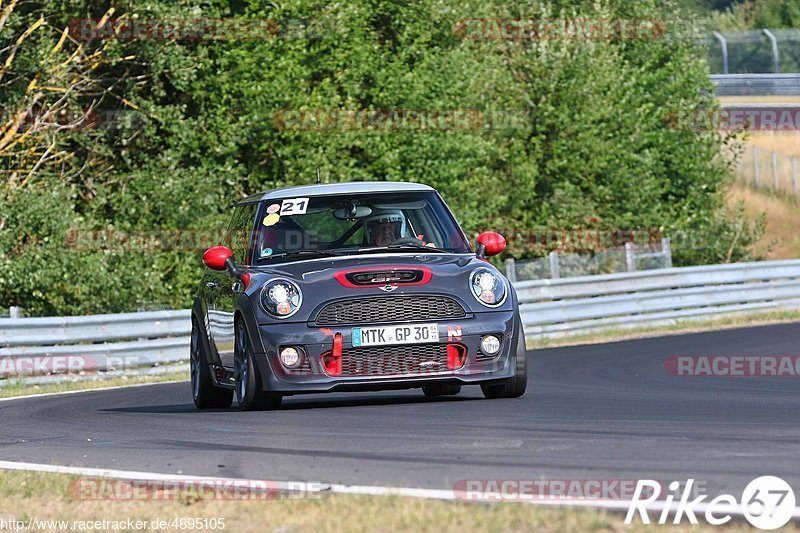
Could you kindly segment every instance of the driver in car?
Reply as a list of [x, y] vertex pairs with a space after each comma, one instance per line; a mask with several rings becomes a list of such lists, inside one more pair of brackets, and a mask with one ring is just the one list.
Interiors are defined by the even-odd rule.
[[382, 213], [374, 214], [367, 218], [364, 223], [365, 233], [366, 240], [370, 246], [387, 246], [396, 240], [405, 237], [406, 221], [405, 217], [401, 211], [388, 211]]

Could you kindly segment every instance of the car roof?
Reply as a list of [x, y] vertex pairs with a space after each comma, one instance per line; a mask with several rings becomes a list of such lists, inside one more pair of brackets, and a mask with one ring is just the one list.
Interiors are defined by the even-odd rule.
[[251, 195], [241, 201], [237, 205], [249, 204], [267, 200], [295, 197], [326, 196], [367, 193], [394, 192], [430, 192], [436, 190], [425, 184], [406, 182], [372, 181], [374, 182], [351, 182], [295, 186], [279, 188]]

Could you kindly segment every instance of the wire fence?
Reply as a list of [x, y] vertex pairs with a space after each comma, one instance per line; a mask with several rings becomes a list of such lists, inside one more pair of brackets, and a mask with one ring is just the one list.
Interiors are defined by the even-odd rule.
[[761, 148], [754, 145], [744, 149], [737, 163], [736, 175], [738, 180], [752, 187], [762, 189], [766, 188], [772, 191], [795, 196], [800, 196], [799, 184], [800, 172], [800, 162], [797, 156], [787, 155]]
[[670, 240], [664, 237], [660, 243], [646, 244], [626, 243], [624, 247], [597, 251], [590, 254], [565, 253], [551, 252], [545, 257], [521, 261], [509, 259], [505, 263], [506, 275], [511, 282], [545, 279], [556, 279], [582, 276], [667, 268], [672, 268], [672, 260]]
[[699, 43], [708, 46], [708, 62], [712, 74], [787, 73], [800, 73], [800, 29], [764, 29], [744, 32], [713, 32], [709, 35], [698, 39]]

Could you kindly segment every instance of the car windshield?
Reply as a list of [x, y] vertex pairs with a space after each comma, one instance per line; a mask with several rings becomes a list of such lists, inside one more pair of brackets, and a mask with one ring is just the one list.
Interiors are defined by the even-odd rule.
[[395, 193], [289, 198], [266, 201], [262, 206], [257, 224], [254, 255], [257, 262], [268, 262], [279, 257], [347, 254], [352, 253], [373, 253], [386, 250], [418, 252], [424, 250], [439, 252], [468, 253], [470, 249], [454, 219], [438, 195], [433, 192], [405, 193]]

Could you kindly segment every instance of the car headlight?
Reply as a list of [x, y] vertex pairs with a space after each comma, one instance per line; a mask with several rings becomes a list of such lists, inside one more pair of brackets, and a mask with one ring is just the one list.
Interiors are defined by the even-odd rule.
[[265, 311], [279, 318], [287, 318], [295, 314], [300, 307], [302, 302], [302, 294], [298, 286], [294, 283], [288, 280], [282, 279], [277, 279], [269, 282], [262, 288], [260, 296], [261, 304]]
[[470, 282], [470, 288], [473, 295], [481, 304], [490, 307], [496, 307], [500, 305], [505, 301], [507, 294], [506, 284], [500, 275], [496, 274], [487, 268], [478, 268], [471, 273]]

